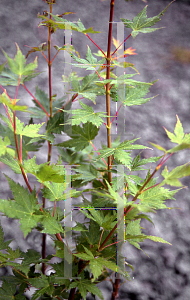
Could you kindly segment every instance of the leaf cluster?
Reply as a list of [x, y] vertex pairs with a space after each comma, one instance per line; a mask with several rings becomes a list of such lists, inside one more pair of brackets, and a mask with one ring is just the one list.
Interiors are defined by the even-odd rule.
[[[172, 154], [190, 148], [190, 134], [184, 134], [183, 127], [178, 117], [173, 134], [165, 129], [170, 141], [178, 145], [168, 150], [157, 144], [151, 144], [165, 153], [161, 156], [144, 159], [139, 153], [134, 157], [134, 151], [144, 151], [149, 148], [137, 143], [138, 139], [120, 141], [121, 137], [117, 137], [109, 146], [104, 144], [97, 150], [94, 144], [101, 126], [106, 125], [107, 130], [111, 130], [106, 120], [117, 116], [110, 116], [107, 111], [95, 112], [92, 107], [84, 103], [86, 98], [96, 104], [99, 96], [104, 96], [115, 102], [119, 101], [125, 106], [141, 105], [154, 98], [146, 96], [155, 81], [148, 83], [132, 79], [137, 73], [116, 76], [115, 69], [118, 65], [113, 55], [109, 58], [103, 50], [93, 55], [89, 46], [87, 48], [86, 59], [74, 55], [75, 49], [64, 46], [55, 46], [56, 51], [69, 51], [77, 67], [95, 72], [81, 78], [74, 72], [67, 76], [62, 76], [63, 82], [69, 82], [69, 90], [66, 96], [58, 99], [56, 94], [50, 97], [37, 86], [35, 95], [31, 95], [35, 107], [22, 106], [18, 104], [19, 99], [11, 99], [4, 87], [0, 99], [1, 105], [5, 108], [6, 116], [0, 113], [0, 161], [13, 171], [13, 175], [23, 176], [27, 188], [5, 175], [12, 193], [12, 199], [0, 199], [0, 212], [9, 218], [18, 219], [25, 239], [33, 230], [50, 237], [54, 245], [55, 253], [44, 257], [32, 248], [23, 253], [18, 247], [15, 251], [10, 246], [11, 241], [4, 242], [4, 233], [0, 225], [0, 267], [12, 267], [13, 275], [1, 277], [0, 299], [26, 299], [25, 292], [31, 287], [36, 288], [31, 299], [86, 299], [87, 293], [104, 298], [97, 284], [107, 279], [115, 271], [126, 280], [130, 280], [129, 271], [123, 264], [125, 258], [118, 250], [120, 244], [128, 243], [141, 250], [141, 243], [147, 239], [157, 242], [171, 244], [160, 237], [148, 235], [142, 231], [141, 223], [143, 219], [154, 224], [149, 214], [161, 209], [173, 209], [165, 205], [167, 200], [175, 200], [174, 196], [183, 186], [179, 179], [190, 175], [190, 167], [188, 163], [174, 168], [170, 173], [166, 167], [161, 173], [163, 180], [153, 177]], [[39, 74], [35, 70], [37, 66], [37, 56], [32, 63], [26, 64], [28, 56], [33, 52], [45, 52], [49, 48], [43, 43], [29, 50], [26, 59], [16, 43], [17, 52], [13, 60], [3, 51], [7, 61], [0, 66], [0, 85], [5, 86], [17, 86], [17, 91], [21, 84], [27, 91], [25, 83]], [[99, 33], [91, 28], [86, 29], [80, 19], [75, 24], [61, 17], [72, 12], [57, 15], [48, 12], [38, 16], [43, 20], [38, 26], [46, 26], [53, 34], [57, 29], [64, 30], [71, 29], [85, 35]], [[135, 38], [139, 33], [150, 33], [159, 28], [150, 28], [158, 22], [170, 4], [156, 17], [147, 18], [147, 6], [131, 21], [127, 19], [121, 19], [126, 28], [132, 29], [131, 35]], [[48, 145], [48, 161], [38, 164], [38, 158], [46, 141]], [[26, 125], [16, 115], [17, 111], [30, 114]], [[51, 162], [51, 150], [53, 146], [59, 151], [55, 163]], [[39, 267], [44, 264], [50, 268], [51, 272], [49, 276]], [[80, 109], [72, 109], [73, 103], [79, 96]], [[71, 232], [75, 242], [72, 250], [68, 243]], [[109, 78], [104, 70], [109, 60], [111, 69]], [[133, 64], [121, 64], [122, 68], [131, 68], [137, 71]], [[64, 271], [69, 265], [72, 275]], [[71, 214], [75, 214], [75, 224], [72, 223]], [[169, 190], [165, 185], [179, 188]], [[133, 269], [129, 262], [125, 262], [128, 268]], [[77, 221], [77, 215], [83, 218], [83, 221]], [[150, 163], [155, 167], [151, 174]], [[94, 55], [104, 57], [99, 61]], [[60, 262], [53, 263], [55, 256]], [[31, 186], [30, 177], [36, 185]], [[121, 240], [119, 229], [123, 228]], [[53, 2], [45, 1], [51, 6]], [[130, 55], [134, 54], [130, 47]], [[45, 207], [45, 199], [49, 201]], [[63, 142], [63, 135], [67, 137]]]

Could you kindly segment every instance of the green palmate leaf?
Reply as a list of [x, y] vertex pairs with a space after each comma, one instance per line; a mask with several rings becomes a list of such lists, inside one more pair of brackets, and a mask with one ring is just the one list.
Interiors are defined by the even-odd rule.
[[9, 166], [16, 174], [21, 174], [21, 170], [17, 160], [12, 157], [13, 156], [7, 153], [4, 155], [0, 156], [0, 161], [5, 164]]
[[164, 188], [159, 186], [155, 186], [155, 187], [147, 189], [148, 190], [142, 191], [138, 198], [142, 200], [140, 201], [139, 206], [139, 211], [141, 208], [141, 206], [146, 206], [157, 210], [160, 209], [171, 209], [164, 204], [165, 200], [169, 199], [172, 200], [176, 200], [173, 197], [180, 189], [170, 191], [170, 190]]
[[31, 80], [31, 79], [39, 74], [34, 71], [37, 67], [38, 66], [37, 61], [37, 56], [35, 59], [33, 63], [29, 63], [27, 66], [25, 57], [22, 53], [17, 43], [15, 43], [17, 48], [17, 54], [16, 54], [14, 59], [12, 59], [7, 55], [5, 51], [3, 51], [3, 52], [7, 59], [10, 70], [6, 68], [1, 72], [1, 76], [5, 78], [0, 79], [0, 83], [4, 85], [18, 85], [19, 77], [20, 79], [20, 84], [23, 84], [25, 80], [26, 81]]
[[57, 147], [59, 152], [61, 156], [62, 161], [65, 162], [69, 163], [71, 165], [80, 164], [83, 160], [84, 162], [83, 155], [80, 153], [75, 153], [77, 152], [70, 150], [72, 149], [62, 149], [59, 147]]
[[[16, 111], [27, 111], [28, 106], [20, 106], [12, 103], [6, 93], [4, 91], [4, 93], [0, 95], [0, 102], [4, 104], [10, 108], [11, 110]], [[20, 99], [16, 99], [17, 103], [19, 100]]]
[[166, 153], [171, 153], [178, 152], [178, 151], [190, 148], [190, 134], [184, 134], [183, 127], [177, 115], [176, 114], [177, 120], [176, 125], [174, 131], [174, 133], [169, 132], [164, 126], [164, 128], [171, 142], [174, 143], [178, 144], [178, 146], [176, 146], [166, 151], [167, 150], [158, 145], [151, 143], [149, 144], [151, 144], [158, 149], [165, 152]]
[[134, 80], [128, 79], [124, 79], [126, 75], [123, 75], [118, 78], [120, 78], [118, 84], [125, 83], [125, 95], [124, 92], [124, 86], [119, 86], [117, 89], [117, 81], [115, 80], [111, 80], [110, 84], [115, 83], [116, 87], [112, 87], [111, 92], [111, 97], [113, 101], [120, 101], [124, 104], [128, 106], [139, 105], [141, 105], [147, 102], [155, 97], [155, 96], [148, 98], [143, 98], [148, 94], [150, 87], [157, 81], [154, 81], [150, 83], [139, 82]]
[[150, 144], [159, 150], [164, 151], [166, 154], [167, 152], [167, 150], [161, 146], [153, 143], [151, 142], [149, 142]]
[[[26, 125], [24, 128], [24, 123], [22, 122], [16, 117], [16, 131], [17, 135], [20, 135], [29, 137], [33, 138], [38, 137], [42, 137], [45, 136], [38, 133], [38, 132], [43, 125], [45, 123], [39, 124], [34, 124]], [[6, 124], [8, 125], [9, 129], [11, 129], [14, 133], [14, 129], [12, 124], [10, 120], [4, 116], [2, 114], [1, 117]], [[13, 115], [9, 108], [8, 107], [8, 111], [11, 118], [13, 121]]]
[[60, 223], [61, 222], [59, 222], [54, 218], [56, 217], [51, 216], [48, 214], [47, 214], [41, 218], [40, 223], [42, 224], [43, 228], [42, 232], [45, 233], [51, 234], [55, 234], [58, 233], [63, 232], [63, 229]]
[[36, 160], [36, 156], [35, 156], [31, 159], [30, 159], [23, 161], [23, 167], [26, 172], [29, 173], [33, 174], [40, 182], [50, 181], [54, 182], [61, 183], [65, 182], [65, 175], [61, 175], [60, 172], [61, 171], [62, 173], [64, 166], [57, 166], [53, 164], [52, 165], [48, 165], [48, 162], [43, 164], [37, 165], [35, 161]]
[[65, 185], [65, 183], [54, 183], [46, 182], [45, 185], [47, 187], [42, 190], [44, 198], [50, 199], [48, 200], [50, 201], [60, 201], [65, 199], [65, 195], [63, 194], [66, 188]]
[[146, 83], [137, 81], [130, 79], [128, 78], [130, 78], [138, 74], [139, 73], [134, 73], [136, 74], [126, 74], [116, 77], [116, 76], [115, 74], [114, 79], [105, 79], [100, 81], [100, 80], [95, 81], [98, 86], [101, 86], [107, 84], [109, 82], [110, 84], [114, 84], [118, 86], [123, 85], [124, 83], [129, 85], [133, 85], [134, 86], [138, 84], [148, 84], [150, 83]]
[[[39, 86], [36, 86], [36, 90], [35, 97], [42, 106], [48, 113], [50, 110], [50, 104], [48, 95], [42, 90], [37, 87]], [[42, 109], [38, 103], [33, 99], [34, 100], [32, 100], [35, 105], [36, 106], [28, 109], [28, 110], [32, 115], [33, 118], [42, 118], [46, 116], [46, 113]], [[52, 101], [52, 111], [54, 115], [57, 112], [58, 108], [63, 106], [63, 99], [66, 99], [67, 96], [63, 96], [62, 98]], [[70, 108], [69, 104], [71, 104], [71, 99], [66, 106], [66, 107]]]
[[186, 164], [179, 166], [175, 168], [169, 173], [166, 165], [165, 168], [161, 173], [164, 178], [166, 178], [162, 181], [161, 185], [167, 184], [171, 186], [183, 186], [179, 180], [179, 178], [184, 178], [182, 177], [190, 176], [190, 167], [189, 163], [186, 163]]
[[149, 239], [154, 241], [157, 242], [166, 243], [171, 245], [170, 243], [161, 238], [156, 236], [152, 236], [146, 235], [142, 233], [141, 232], [142, 227], [140, 225], [140, 219], [136, 219], [138, 220], [132, 221], [127, 225], [127, 226], [125, 230], [125, 239], [132, 245], [138, 249], [141, 250], [148, 256], [140, 247], [139, 242], [143, 242], [145, 239]]
[[97, 66], [98, 64], [98, 67], [101, 63], [99, 62], [102, 62], [102, 64], [105, 60], [105, 58], [102, 60], [98, 62], [97, 61], [97, 60], [92, 54], [89, 46], [86, 47], [88, 47], [86, 57], [86, 59], [82, 59], [78, 57], [73, 54], [72, 53], [72, 58], [76, 61], [80, 63], [81, 64], [73, 64], [77, 67], [84, 68], [87, 70], [94, 70]]
[[0, 300], [5, 300], [3, 299], [9, 300], [13, 300], [15, 298], [14, 295], [16, 292], [16, 288], [19, 283], [20, 285], [20, 281], [16, 278], [12, 280], [8, 280], [10, 279], [7, 275], [6, 281], [4, 278], [2, 286], [0, 289]]
[[119, 207], [127, 204], [126, 203], [127, 200], [124, 196], [123, 200], [119, 195], [111, 186], [105, 178], [105, 182], [106, 181], [109, 191], [110, 195], [111, 198], [115, 200], [115, 203], [117, 203], [117, 208], [121, 208]]
[[[102, 117], [106, 118], [107, 116], [107, 114], [103, 112], [94, 113], [94, 112], [93, 108], [83, 103], [79, 100], [79, 102], [81, 106], [83, 109], [79, 109], [73, 110], [74, 109], [67, 111], [67, 112], [71, 111], [72, 113], [72, 119], [70, 120], [66, 123], [64, 124], [80, 125], [81, 121], [84, 125], [84, 123], [90, 122], [98, 127], [100, 127], [104, 121], [103, 122]], [[75, 116], [73, 116], [74, 113]]]
[[84, 224], [80, 224], [79, 222], [75, 221], [77, 225], [71, 229], [74, 231], [88, 231], [88, 230]]
[[40, 124], [34, 124], [26, 125], [23, 129], [22, 131], [18, 131], [18, 134], [33, 138], [36, 137], [42, 136], [44, 135], [40, 135], [38, 132], [39, 130], [43, 125], [44, 123]]
[[[62, 132], [66, 132], [68, 128], [66, 127], [68, 126], [64, 126], [66, 120], [67, 122], [69, 115], [70, 114], [64, 113], [61, 109], [61, 111], [57, 113], [52, 117], [50, 117], [47, 123], [46, 130], [46, 134], [48, 135], [53, 133], [56, 134], [61, 134]], [[70, 109], [72, 102], [72, 98], [67, 105], [65, 107], [69, 109]]]
[[[102, 33], [99, 31], [94, 31], [92, 27], [91, 27], [87, 29], [86, 30], [80, 19], [75, 23], [73, 23], [67, 20], [60, 17], [58, 16], [60, 15], [53, 15], [52, 13], [48, 13], [55, 19], [55, 21], [51, 20], [50, 21], [47, 17], [38, 15], [38, 17], [45, 19], [47, 19], [47, 21], [45, 21], [39, 24], [38, 26], [50, 23], [51, 21], [51, 27], [52, 25], [55, 29], [56, 30], [57, 28], [62, 29], [70, 29], [76, 31], [81, 32], [85, 34], [89, 32], [90, 33]], [[69, 26], [68, 24], [69, 22]]]
[[13, 149], [6, 147], [9, 146], [11, 144], [9, 139], [6, 135], [4, 139], [4, 141], [0, 136], [0, 156], [5, 155], [6, 155], [6, 153], [9, 155], [13, 157], [15, 156], [15, 151]]
[[52, 284], [51, 283], [51, 278], [46, 276], [42, 274], [40, 278], [31, 278], [28, 280], [30, 284], [38, 289], [33, 295], [31, 299], [33, 300], [38, 299], [38, 298], [46, 293], [49, 295], [52, 295], [54, 290], [54, 288]]
[[[77, 197], [83, 193], [72, 188], [71, 191], [69, 191], [65, 192], [68, 186], [68, 184], [71, 184], [71, 182], [67, 182], [66, 179], [66, 175], [65, 177], [65, 181], [60, 183], [53, 182], [51, 183], [47, 181], [44, 184], [46, 188], [42, 189], [43, 195], [46, 198], [50, 200], [48, 201], [59, 201], [67, 199], [71, 197]], [[59, 171], [59, 175], [64, 175], [65, 173], [63, 166], [61, 166]]]
[[149, 163], [152, 163], [157, 161], [163, 157], [163, 156], [156, 157], [152, 157], [147, 159], [141, 159], [140, 161], [140, 154], [139, 154], [133, 159], [132, 164], [131, 171], [144, 170], [146, 169], [143, 168], [139, 166], [145, 165]]
[[101, 291], [98, 287], [89, 280], [80, 280], [78, 281], [72, 282], [69, 287], [69, 288], [73, 288], [77, 287], [78, 288], [81, 295], [84, 300], [86, 300], [87, 291], [93, 294], [98, 296], [99, 298], [103, 300], [104, 299]]
[[72, 133], [71, 135], [72, 139], [55, 145], [60, 146], [71, 148], [75, 147], [75, 151], [79, 151], [82, 150], [88, 146], [89, 146], [89, 142], [95, 138], [98, 133], [99, 129], [90, 122], [84, 124], [82, 128], [79, 126], [75, 126], [77, 125], [72, 126]]
[[154, 236], [147, 236], [145, 237], [155, 242], [166, 243], [170, 245], [172, 245], [172, 244], [166, 241], [160, 237]]
[[28, 189], [24, 189], [20, 184], [17, 184], [7, 176], [5, 175], [9, 183], [11, 191], [12, 191], [14, 199], [14, 201], [1, 199], [0, 202], [0, 209], [2, 213], [11, 218], [21, 219], [20, 220], [20, 224], [21, 224], [20, 228], [23, 232], [24, 233], [24, 237], [35, 227], [40, 220], [41, 216], [39, 215], [34, 215], [34, 211], [39, 210], [39, 204], [37, 204], [37, 202], [35, 194], [35, 189], [30, 195], [27, 190]]
[[[35, 97], [38, 101], [44, 108], [48, 113], [50, 111], [49, 104], [49, 100], [47, 94], [43, 91], [38, 88], [38, 86], [36, 86], [36, 90]], [[31, 117], [42, 118], [47, 115], [46, 114], [41, 108], [37, 102], [34, 99], [32, 100], [36, 107], [29, 108], [29, 112], [31, 112], [33, 116]]]
[[79, 79], [75, 77], [72, 81], [72, 87], [71, 91], [72, 91], [81, 95], [85, 98], [89, 99], [90, 100], [95, 104], [96, 104], [95, 99], [97, 97], [97, 93], [95, 93], [96, 88], [95, 81], [99, 78], [97, 74], [95, 72], [94, 74], [90, 74], [85, 76], [82, 80], [81, 84], [81, 86], [79, 82], [80, 78]]
[[[40, 135], [40, 139], [34, 143], [34, 141], [29, 145], [33, 139], [30, 138], [26, 136], [18, 137], [18, 142], [21, 138], [22, 140], [22, 158], [24, 161], [27, 157], [28, 152], [33, 151], [38, 151], [39, 149], [45, 141], [46, 140], [41, 138], [44, 137]], [[9, 127], [5, 126], [2, 124], [0, 124], [0, 134], [3, 138], [4, 137], [8, 136], [10, 141], [10, 145], [15, 149], [16, 149], [14, 133]], [[5, 117], [5, 121], [9, 124], [9, 120], [6, 118]], [[9, 166], [12, 168], [12, 165], [10, 164], [9, 163], [7, 159], [7, 161]], [[20, 142], [19, 144], [19, 152], [20, 150]], [[15, 164], [16, 163], [13, 163], [13, 167]], [[13, 160], [11, 157], [11, 161]], [[19, 165], [18, 168], [19, 170]], [[9, 149], [8, 147], [7, 149]], [[11, 127], [11, 124], [10, 125]]]
[[21, 223], [20, 229], [24, 232], [24, 237], [35, 227], [36, 227], [39, 222], [42, 224], [43, 228], [42, 232], [51, 234], [55, 234], [58, 232], [63, 232], [62, 226], [60, 224], [55, 218], [46, 213], [39, 212], [39, 206], [41, 205], [37, 204], [37, 200], [35, 194], [35, 189], [30, 195], [27, 190], [23, 188], [23, 187], [16, 183], [6, 176], [13, 194], [14, 201], [9, 201], [0, 199], [0, 209], [7, 217], [13, 218], [20, 219], [20, 225]]
[[[174, 130], [174, 134], [170, 132], [165, 128], [164, 128], [168, 136], [172, 143], [176, 143], [180, 146], [175, 147], [171, 149], [170, 148], [170, 152], [175, 152], [186, 148], [190, 148], [190, 134], [184, 134], [183, 127], [177, 115], [176, 114], [177, 120], [177, 122]], [[169, 152], [168, 150], [167, 152]]]
[[[184, 133], [182, 125], [177, 115], [176, 114], [177, 119], [177, 122], [174, 130], [174, 134], [170, 132], [166, 129], [164, 128], [168, 136], [171, 141], [171, 142], [175, 143], [180, 144], [184, 141]], [[186, 142], [190, 141], [190, 134], [186, 135]]]
[[[93, 208], [89, 209], [89, 212], [85, 211], [82, 211], [82, 213], [84, 213], [86, 217], [91, 219], [98, 223], [98, 224], [106, 230], [110, 230], [114, 227], [117, 222], [118, 221], [115, 221], [117, 217], [116, 214], [116, 212], [108, 212], [105, 216], [103, 212], [104, 211], [99, 210], [95, 210], [94, 206]], [[91, 206], [93, 205], [90, 202]], [[84, 205], [83, 206], [84, 208]]]
[[77, 175], [73, 175], [73, 179], [76, 180], [82, 180], [82, 183], [90, 182], [98, 177], [98, 173], [96, 168], [91, 164], [82, 164], [81, 162], [80, 166], [79, 166], [75, 168], [75, 173], [76, 171]]
[[129, 224], [128, 223], [126, 228], [125, 226], [125, 239], [132, 245], [138, 249], [141, 250], [147, 255], [140, 247], [139, 242], [141, 242], [145, 240], [144, 236], [141, 232], [140, 219], [133, 221], [132, 220]]
[[165, 12], [171, 3], [175, 1], [172, 1], [161, 13], [156, 16], [151, 18], [147, 18], [147, 5], [135, 18], [134, 16], [133, 21], [131, 21], [127, 19], [121, 18], [121, 19], [124, 24], [126, 28], [130, 28], [133, 30], [131, 34], [133, 37], [134, 39], [140, 32], [143, 33], [148, 33], [162, 28], [148, 28], [151, 27], [160, 20], [160, 18]]
[[143, 85], [138, 85], [134, 87], [134, 86], [125, 87], [125, 96], [123, 97], [124, 94], [122, 90], [118, 91], [117, 98], [118, 96], [118, 101], [122, 101], [125, 105], [130, 106], [137, 105], [141, 105], [148, 102], [150, 100], [154, 98], [155, 96], [148, 98], [144, 98], [144, 97], [149, 91], [149, 90], [151, 83], [148, 87], [148, 85], [141, 84]]
[[98, 160], [104, 157], [109, 157], [110, 155], [114, 155], [114, 158], [120, 161], [121, 163], [130, 168], [131, 162], [130, 152], [124, 152], [124, 150], [143, 149], [147, 149], [149, 148], [141, 145], [132, 145], [133, 142], [137, 140], [138, 139], [136, 139], [128, 141], [129, 140], [127, 140], [121, 143], [119, 146], [111, 148], [107, 148], [98, 151], [100, 154], [96, 160]]
[[92, 273], [93, 273], [93, 277], [92, 282], [94, 282], [102, 273], [105, 266], [113, 271], [116, 271], [122, 274], [123, 275], [125, 275], [122, 271], [115, 263], [110, 260], [105, 259], [101, 257], [94, 257], [93, 253], [83, 245], [83, 249], [84, 248], [86, 253], [82, 253], [74, 254], [74, 255], [83, 259], [89, 261], [89, 265]]
[[90, 260], [89, 265], [94, 278], [92, 279], [92, 283], [93, 282], [102, 274], [104, 267], [108, 268], [115, 272], [117, 272], [123, 275], [124, 276], [126, 276], [126, 274], [122, 272], [121, 268], [118, 266], [113, 262], [109, 260], [107, 260], [101, 257], [97, 257]]
[[22, 264], [16, 268], [18, 268], [18, 269], [25, 273], [25, 275], [28, 275], [28, 273], [30, 270], [30, 265], [33, 264], [40, 264], [42, 260], [41, 261], [41, 257], [40, 253], [35, 250], [31, 249], [28, 249], [27, 252], [21, 252], [20, 258], [21, 256], [22, 258]]
[[[0, 76], [0, 84], [4, 86], [10, 86], [8, 85], [14, 86], [18, 86], [19, 76], [19, 75], [13, 73], [10, 69], [6, 68], [5, 67]], [[26, 82], [24, 81], [29, 81], [33, 78], [37, 76], [43, 72], [35, 72], [31, 75], [25, 76], [22, 80], [21, 84], [22, 83]]]

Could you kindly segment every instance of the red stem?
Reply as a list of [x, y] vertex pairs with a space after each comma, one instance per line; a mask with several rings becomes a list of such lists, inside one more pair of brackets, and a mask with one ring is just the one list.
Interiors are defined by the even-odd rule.
[[13, 101], [9, 95], [7, 94], [6, 89], [4, 89], [1, 85], [0, 83], [0, 88], [5, 92], [9, 99], [10, 99], [11, 103], [13, 103]]
[[21, 77], [19, 74], [19, 78], [17, 87], [15, 95], [14, 104], [15, 106], [16, 104], [16, 100], [18, 92], [18, 91], [20, 84]]
[[112, 120], [111, 123], [111, 125], [113, 121], [117, 115], [117, 114], [120, 109], [122, 105], [122, 102], [118, 110]]
[[[99, 77], [102, 82], [102, 79], [100, 75], [96, 69], [95, 71]], [[105, 90], [106, 90], [106, 86], [104, 85]]]
[[111, 58], [112, 57], [122, 44], [132, 35], [130, 34], [118, 47], [117, 49], [116, 47], [116, 50], [111, 54]]
[[[91, 141], [90, 142], [90, 143], [93, 147], [95, 150], [96, 152], [97, 150], [96, 148]], [[101, 159], [106, 163], [104, 164], [108, 165], [106, 161], [105, 162], [104, 158]], [[98, 151], [97, 153], [100, 155], [100, 153]]]
[[9, 113], [7, 108], [5, 104], [3, 103], [4, 106], [7, 114], [9, 118], [9, 120], [10, 120], [14, 130], [14, 125]]
[[[57, 113], [62, 111], [68, 103], [69, 101], [68, 99], [67, 103], [62, 106], [55, 114], [57, 114]], [[74, 100], [78, 97], [78, 93], [77, 93], [73, 95], [72, 98], [72, 102], [74, 102]]]
[[42, 54], [48, 63], [48, 60], [44, 53], [41, 51]]
[[19, 149], [17, 136], [16, 129], [16, 119], [15, 110], [13, 113], [13, 123], [15, 142], [17, 153], [18, 158], [21, 171], [24, 179], [28, 188], [30, 192], [32, 192], [32, 188], [31, 188], [26, 175], [21, 164], [20, 163], [21, 162], [20, 157], [20, 153]]
[[87, 33], [84, 34], [95, 44], [93, 45], [96, 45], [101, 52], [102, 52], [105, 57], [106, 58], [107, 58], [106, 55], [102, 49], [91, 39]]
[[53, 61], [58, 54], [60, 50], [58, 50], [57, 53], [56, 53], [51, 61], [51, 65]]
[[54, 218], [55, 212], [55, 211], [57, 199], [56, 198], [54, 205], [53, 216]]
[[22, 135], [20, 135], [20, 161], [22, 164]]
[[26, 90], [31, 96], [38, 104], [46, 114], [49, 118], [50, 115], [49, 114], [45, 109], [40, 103], [30, 92], [23, 83], [23, 86]]

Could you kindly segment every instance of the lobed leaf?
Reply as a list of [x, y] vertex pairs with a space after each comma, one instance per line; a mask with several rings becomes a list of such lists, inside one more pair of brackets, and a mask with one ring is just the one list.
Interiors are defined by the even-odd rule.
[[175, 168], [169, 173], [166, 165], [165, 167], [161, 174], [165, 179], [161, 182], [162, 185], [167, 184], [171, 186], [183, 186], [179, 180], [179, 178], [186, 177], [186, 176], [190, 176], [190, 167], [189, 163], [186, 163], [186, 164], [179, 166]]
[[0, 209], [2, 213], [11, 218], [21, 219], [20, 220], [20, 224], [21, 224], [20, 228], [23, 232], [25, 237], [37, 224], [40, 221], [41, 217], [40, 215], [35, 215], [34, 212], [39, 210], [39, 206], [36, 199], [35, 194], [35, 189], [30, 195], [28, 191], [28, 190], [19, 185], [21, 184], [17, 184], [7, 176], [5, 175], [9, 183], [10, 188], [13, 194], [14, 200], [14, 201], [10, 200], [6, 200], [0, 199]]
[[41, 73], [35, 73], [34, 71], [37, 67], [38, 66], [37, 61], [37, 56], [35, 59], [33, 63], [29, 63], [27, 66], [25, 57], [22, 53], [17, 43], [15, 43], [17, 48], [17, 53], [14, 58], [15, 59], [12, 59], [8, 56], [4, 50], [2, 50], [7, 59], [10, 70], [6, 68], [1, 72], [1, 76], [4, 77], [0, 81], [1, 84], [6, 85], [10, 85], [17, 86], [18, 84], [19, 78], [20, 80], [20, 84], [24, 84], [24, 81], [27, 81]]
[[83, 299], [86, 300], [87, 291], [95, 295], [97, 295], [100, 299], [104, 300], [101, 290], [94, 284], [89, 280], [77, 280], [79, 281], [72, 282], [69, 287], [69, 288], [73, 288], [77, 287]]
[[121, 18], [121, 19], [124, 24], [126, 28], [130, 28], [133, 30], [131, 34], [133, 37], [134, 39], [140, 32], [143, 33], [148, 33], [162, 28], [149, 28], [156, 24], [156, 23], [162, 19], [160, 17], [162, 16], [173, 1], [163, 10], [163, 11], [156, 16], [155, 16], [151, 18], [147, 18], [147, 4], [144, 8], [137, 16], [133, 18], [133, 21], [131, 21], [127, 19]]
[[23, 161], [23, 167], [26, 172], [29, 173], [33, 174], [40, 182], [50, 181], [58, 183], [62, 183], [65, 182], [65, 175], [61, 175], [60, 172], [60, 168], [64, 167], [62, 166], [55, 166], [54, 164], [50, 165], [48, 165], [48, 163], [49, 162], [38, 165], [37, 165], [35, 161], [36, 157], [35, 156], [31, 159], [30, 159]]
[[[94, 113], [94, 111], [92, 107], [87, 105], [83, 103], [79, 100], [79, 102], [81, 106], [84, 109], [79, 109], [73, 110], [75, 109], [70, 110], [72, 113], [72, 119], [71, 119], [67, 122], [64, 124], [80, 125], [81, 121], [84, 124], [88, 122], [90, 122], [98, 127], [100, 127], [104, 121], [103, 121], [101, 117], [107, 118], [107, 114], [104, 112], [100, 112]], [[65, 111], [67, 110], [62, 110]], [[68, 110], [66, 111], [68, 112]], [[74, 117], [73, 115], [74, 113]]]
[[88, 146], [90, 141], [94, 139], [98, 133], [99, 129], [90, 122], [88, 122], [83, 125], [83, 128], [80, 128], [82, 127], [76, 125], [72, 126], [72, 132], [71, 137], [73, 138], [69, 140], [58, 144], [55, 145], [58, 146], [59, 146], [71, 148], [74, 147], [76, 152], [82, 150]]

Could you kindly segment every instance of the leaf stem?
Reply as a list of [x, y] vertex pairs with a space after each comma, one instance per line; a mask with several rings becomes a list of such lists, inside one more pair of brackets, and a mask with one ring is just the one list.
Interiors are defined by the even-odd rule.
[[32, 192], [32, 189], [28, 181], [28, 179], [21, 164], [21, 161], [19, 148], [17, 136], [16, 127], [16, 118], [15, 111], [13, 111], [13, 122], [14, 134], [16, 149], [19, 162], [19, 164], [23, 177], [30, 192]]
[[22, 165], [22, 135], [20, 135], [20, 161]]
[[19, 75], [19, 78], [17, 87], [15, 95], [15, 99], [14, 100], [13, 105], [16, 105], [16, 100], [18, 92], [18, 91], [20, 84], [21, 79], [21, 75]]
[[0, 83], [0, 87], [5, 93], [8, 97], [10, 100], [12, 104], [13, 102], [13, 101], [9, 95], [8, 94], [6, 90], [7, 89], [4, 89], [1, 85]]
[[121, 43], [111, 55], [111, 58], [119, 48], [131, 35], [131, 34]]
[[43, 52], [42, 50], [41, 52], [42, 54], [47, 62], [48, 62], [48, 60], [44, 53]]
[[104, 230], [104, 228], [103, 228], [100, 238], [98, 246], [99, 249], [100, 245], [100, 244]]
[[[57, 113], [62, 111], [68, 103], [70, 101], [68, 100], [66, 104], [65, 104], [59, 109], [57, 111], [54, 115], [58, 114]], [[73, 95], [72, 98], [72, 102], [74, 102], [74, 100], [78, 97], [78, 93], [77, 93]]]
[[[91, 140], [90, 143], [93, 147], [95, 150], [96, 152], [97, 150], [93, 143], [92, 142]], [[102, 159], [107, 166], [108, 166], [107, 162], [103, 159], [105, 158], [102, 158]], [[100, 153], [98, 151], [97, 153], [100, 155]]]
[[58, 50], [56, 54], [54, 56], [51, 61], [51, 65], [53, 61], [58, 54], [60, 50]]
[[23, 83], [23, 86], [26, 90], [31, 96], [38, 104], [46, 114], [49, 118], [49, 114], [45, 109], [40, 103], [31, 93], [26, 87]]
[[97, 45], [95, 46], [99, 48], [98, 49], [102, 52], [106, 59], [106, 55], [102, 49], [93, 41], [87, 33], [84, 34], [95, 44], [93, 45]]
[[[95, 71], [102, 82], [102, 79], [100, 75], [96, 69]], [[104, 85], [105, 90], [106, 90], [106, 86]]]
[[111, 123], [111, 125], [113, 121], [117, 115], [117, 114], [120, 109], [122, 105], [122, 102], [118, 110], [112, 120]]
[[107, 247], [112, 246], [110, 245], [118, 244], [116, 243], [121, 242], [125, 240], [121, 240], [119, 241], [118, 241], [108, 245], [101, 249], [101, 251]]
[[55, 211], [57, 199], [55, 199], [54, 207], [53, 214], [53, 218], [55, 215]]
[[14, 130], [14, 125], [9, 113], [7, 108], [5, 104], [3, 103], [4, 106], [7, 114], [12, 125], [12, 126]]

